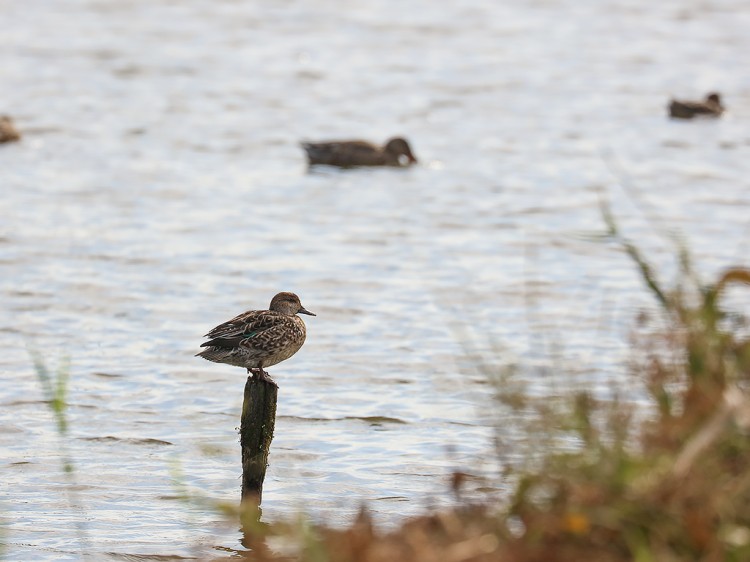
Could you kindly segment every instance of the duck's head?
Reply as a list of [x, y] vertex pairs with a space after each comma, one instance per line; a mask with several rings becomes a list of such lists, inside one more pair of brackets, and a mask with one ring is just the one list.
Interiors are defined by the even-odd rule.
[[269, 306], [269, 310], [288, 315], [301, 314], [305, 314], [315, 316], [315, 314], [305, 309], [302, 305], [299, 298], [296, 294], [289, 292], [281, 292], [274, 296]]
[[720, 96], [719, 94], [715, 92], [710, 92], [706, 97], [706, 101], [717, 105], [721, 105], [721, 101]]
[[384, 147], [384, 151], [395, 156], [400, 162], [404, 156], [408, 164], [417, 163], [417, 159], [413, 154], [407, 141], [400, 137], [396, 137], [389, 140]]

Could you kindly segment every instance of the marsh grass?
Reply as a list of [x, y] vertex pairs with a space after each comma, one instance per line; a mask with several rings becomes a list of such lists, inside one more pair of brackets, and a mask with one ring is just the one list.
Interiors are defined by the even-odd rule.
[[76, 531], [81, 559], [87, 559], [89, 548], [88, 534], [85, 522], [86, 518], [84, 510], [78, 494], [78, 487], [77, 476], [74, 462], [69, 450], [68, 394], [70, 375], [70, 362], [68, 357], [61, 359], [55, 372], [50, 370], [41, 354], [35, 350], [29, 350], [36, 375], [42, 389], [45, 402], [53, 415], [58, 438], [59, 456], [62, 470], [66, 479], [65, 491], [69, 507], [78, 514], [76, 521]]
[[[250, 560], [301, 560], [307, 562], [426, 562], [431, 561], [596, 562], [750, 561], [750, 400], [746, 393], [750, 376], [750, 340], [722, 304], [729, 288], [750, 286], [750, 269], [729, 268], [709, 284], [702, 284], [695, 274], [686, 251], [679, 251], [679, 276], [673, 286], [664, 286], [641, 251], [621, 235], [612, 217], [605, 213], [608, 235], [629, 256], [659, 308], [658, 322], [645, 322], [634, 342], [633, 374], [648, 398], [648, 405], [636, 407], [620, 399], [598, 400], [584, 389], [547, 397], [530, 396], [512, 368], [478, 367], [498, 382], [497, 407], [516, 413], [515, 438], [500, 445], [504, 450], [519, 445], [523, 453], [517, 463], [506, 463], [505, 476], [512, 484], [512, 494], [503, 504], [469, 505], [409, 520], [397, 530], [386, 534], [377, 532], [365, 510], [348, 529], [313, 528], [283, 523], [258, 530]], [[267, 548], [281, 539], [285, 549]]]

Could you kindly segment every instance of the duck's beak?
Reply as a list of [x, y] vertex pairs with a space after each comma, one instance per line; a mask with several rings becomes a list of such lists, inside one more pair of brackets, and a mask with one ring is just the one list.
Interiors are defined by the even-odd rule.
[[410, 163], [417, 163], [418, 161], [415, 156], [414, 157], [411, 153], [410, 155], [407, 155], [408, 159]]
[[298, 313], [303, 314], [314, 316], [316, 316], [317, 315], [307, 310], [303, 307], [299, 307], [301, 308], [298, 311]]

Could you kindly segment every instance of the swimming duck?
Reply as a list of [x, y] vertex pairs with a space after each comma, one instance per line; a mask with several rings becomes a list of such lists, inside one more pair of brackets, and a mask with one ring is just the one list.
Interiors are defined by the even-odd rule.
[[671, 100], [669, 106], [669, 114], [671, 118], [687, 119], [691, 119], [697, 116], [718, 117], [724, 112], [725, 109], [722, 105], [719, 93], [709, 93], [706, 97], [704, 101], [689, 101]]
[[0, 143], [16, 141], [20, 140], [21, 136], [19, 132], [15, 127], [10, 117], [6, 115], [0, 115]]
[[399, 136], [388, 140], [384, 146], [380, 147], [365, 141], [356, 140], [323, 142], [318, 143], [302, 142], [301, 145], [307, 154], [309, 165], [325, 165], [336, 166], [345, 168], [361, 166], [407, 166], [417, 162], [407, 141]]
[[316, 315], [303, 307], [298, 296], [290, 292], [281, 292], [273, 297], [268, 310], [253, 310], [242, 313], [234, 318], [215, 327], [205, 335], [211, 339], [200, 346], [208, 348], [196, 355], [213, 362], [224, 363], [245, 368], [253, 377], [277, 385], [263, 368], [277, 364], [293, 356], [302, 346], [306, 337], [306, 326], [298, 314]]

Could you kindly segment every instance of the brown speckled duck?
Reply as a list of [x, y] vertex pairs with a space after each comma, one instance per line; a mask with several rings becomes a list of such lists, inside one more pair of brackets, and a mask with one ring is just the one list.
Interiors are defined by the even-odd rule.
[[687, 119], [691, 119], [697, 116], [718, 117], [723, 113], [725, 109], [721, 103], [720, 95], [717, 93], [709, 93], [706, 97], [704, 101], [689, 101], [671, 100], [669, 106], [669, 114], [671, 118]]
[[200, 346], [208, 349], [195, 355], [214, 362], [224, 363], [245, 368], [254, 377], [277, 385], [263, 368], [277, 364], [293, 356], [302, 346], [306, 337], [306, 326], [298, 314], [315, 315], [304, 308], [296, 294], [289, 292], [281, 292], [274, 296], [269, 306], [269, 310], [253, 310], [245, 312], [209, 331], [205, 337], [212, 338]]
[[19, 132], [15, 127], [10, 117], [6, 115], [0, 115], [0, 143], [6, 143], [20, 140], [21, 136]]
[[382, 148], [368, 142], [356, 140], [348, 141], [335, 141], [315, 143], [309, 142], [301, 142], [302, 147], [306, 150], [309, 165], [327, 165], [345, 168], [364, 166], [390, 166], [401, 167], [410, 165], [417, 162], [407, 141], [401, 137], [390, 138]]

